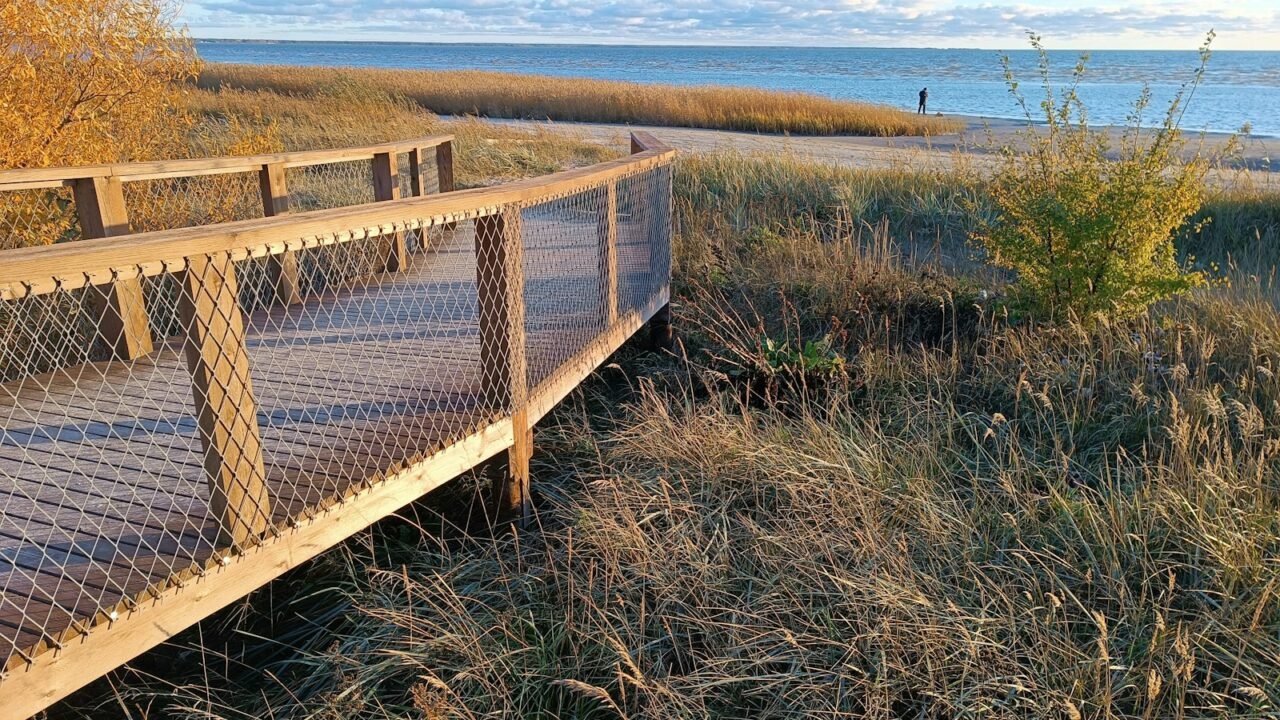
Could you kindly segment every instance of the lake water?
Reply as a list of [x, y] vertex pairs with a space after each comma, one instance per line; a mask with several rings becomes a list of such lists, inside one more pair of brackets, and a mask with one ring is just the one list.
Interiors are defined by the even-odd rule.
[[[446, 44], [234, 41], [198, 40], [197, 51], [207, 61], [248, 63], [432, 69], [476, 69], [689, 85], [716, 84], [811, 92], [836, 98], [875, 102], [914, 110], [918, 89], [929, 87], [929, 111], [996, 117], [1019, 117], [1019, 111], [1007, 90], [996, 51], [957, 49], [916, 49]], [[1280, 136], [1280, 52], [1218, 52], [1211, 59], [1206, 78], [1184, 114], [1183, 127], [1189, 130], [1236, 131], [1248, 122], [1256, 135]], [[1095, 124], [1122, 123], [1145, 83], [1151, 87], [1155, 101], [1153, 116], [1157, 117], [1181, 84], [1190, 79], [1199, 60], [1195, 52], [1157, 51], [1095, 51], [1080, 92]], [[1030, 100], [1036, 102], [1035, 54], [1024, 49], [1009, 54]], [[1066, 82], [1079, 52], [1052, 52], [1055, 81]]]

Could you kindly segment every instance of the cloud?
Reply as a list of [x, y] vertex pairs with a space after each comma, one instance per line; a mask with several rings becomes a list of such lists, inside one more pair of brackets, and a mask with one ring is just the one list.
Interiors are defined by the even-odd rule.
[[1280, 47], [1280, 16], [1267, 0], [1186, 3], [1150, 2], [1135, 4], [1104, 0], [1088, 7], [1063, 10], [1059, 2], [945, 2], [925, 0], [656, 0], [644, 2], [565, 0], [189, 0], [184, 16], [197, 36], [297, 38], [356, 39], [541, 41], [711, 43], [737, 44], [989, 46], [1019, 40], [1027, 29], [1035, 29], [1060, 46], [1078, 39], [1111, 46], [1140, 46], [1173, 41], [1182, 48], [1215, 27], [1228, 45], [1267, 42]]

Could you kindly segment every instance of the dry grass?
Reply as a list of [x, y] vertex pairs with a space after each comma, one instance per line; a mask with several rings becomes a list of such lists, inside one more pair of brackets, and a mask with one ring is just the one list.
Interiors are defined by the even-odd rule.
[[[932, 116], [921, 116], [883, 106], [834, 100], [810, 94], [731, 87], [693, 87], [474, 71], [434, 71], [208, 64], [197, 81], [202, 88], [230, 87], [309, 96], [321, 93], [334, 82], [363, 84], [405, 98], [439, 114], [676, 126], [815, 135], [870, 135], [874, 136], [939, 135], [960, 130], [963, 124], [956, 120]], [[346, 111], [360, 116], [365, 110], [355, 102]]]
[[[678, 318], [685, 347], [679, 357], [626, 356], [538, 430], [539, 527], [516, 538], [391, 526], [347, 546], [275, 596], [289, 601], [272, 613], [308, 630], [283, 637], [284, 649], [252, 634], [278, 634], [248, 620], [234, 655], [129, 691], [125, 705], [185, 717], [903, 718], [1155, 718], [1274, 717], [1280, 710], [1280, 334], [1277, 294], [1259, 278], [1274, 257], [1258, 251], [1232, 281], [1160, 306], [1135, 323], [1095, 326], [1010, 324], [999, 311], [1000, 277], [962, 261], [967, 220], [951, 212], [956, 196], [977, 191], [932, 175], [849, 172], [779, 160], [726, 156], [686, 159], [679, 168]], [[1211, 207], [1221, 221], [1189, 241], [1222, 256], [1276, 235], [1276, 196], [1238, 194]], [[943, 252], [913, 251], [892, 238], [931, 237]], [[874, 208], [886, 223], [856, 223], [851, 208]], [[810, 355], [776, 350], [817, 346]]]
[[[709, 717], [1142, 718], [1275, 717], [1280, 709], [1280, 296], [1272, 280], [1280, 254], [1280, 197], [1254, 188], [1223, 191], [1203, 209], [1215, 221], [1180, 240], [1183, 250], [1224, 268], [1228, 281], [1159, 307], [1134, 323], [1091, 327], [1012, 324], [1000, 311], [1002, 275], [985, 267], [966, 242], [982, 185], [945, 173], [840, 169], [783, 159], [725, 154], [683, 159], [677, 170], [677, 322], [685, 343], [678, 357], [626, 356], [538, 429], [538, 529], [518, 536], [461, 533], [446, 499], [414, 524], [384, 524], [222, 619], [240, 630], [217, 642], [212, 621], [113, 691], [100, 685], [58, 712], [139, 717], [705, 718]], [[497, 128], [477, 121], [450, 124], [369, 84], [339, 84], [305, 98], [257, 90], [199, 91], [191, 101], [211, 122], [273, 123], [286, 147], [338, 146], [450, 130], [459, 135], [457, 160], [466, 183], [479, 183], [586, 162], [614, 153], [558, 136]], [[343, 109], [357, 101], [377, 108], [379, 124]]]

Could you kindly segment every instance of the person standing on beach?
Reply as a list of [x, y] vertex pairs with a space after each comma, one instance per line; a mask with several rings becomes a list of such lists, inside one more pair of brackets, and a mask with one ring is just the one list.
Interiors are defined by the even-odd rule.
[[918, 114], [925, 114], [928, 96], [927, 86], [919, 91], [919, 97]]

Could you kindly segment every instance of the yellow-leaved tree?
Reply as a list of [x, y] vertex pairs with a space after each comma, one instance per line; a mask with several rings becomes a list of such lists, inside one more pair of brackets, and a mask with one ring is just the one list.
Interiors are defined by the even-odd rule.
[[[181, 89], [196, 72], [199, 64], [189, 39], [173, 25], [174, 9], [169, 0], [0, 0], [0, 168], [33, 168], [115, 162], [169, 156], [193, 123], [181, 105]], [[33, 190], [0, 192], [0, 249], [49, 244], [78, 237], [73, 210], [65, 192]]]
[[0, 147], [5, 148], [0, 167], [25, 168], [109, 162], [153, 157], [159, 145], [170, 141], [183, 122], [179, 107], [180, 82], [193, 78], [199, 65], [190, 41], [173, 23], [175, 9], [169, 0], [0, 0]]
[[[281, 149], [275, 125], [264, 121], [250, 123], [191, 113], [185, 96], [200, 66], [189, 37], [175, 24], [176, 0], [0, 0], [0, 149], [0, 168], [36, 168], [213, 155], [273, 152]], [[255, 178], [213, 177], [189, 188], [180, 182], [127, 184], [127, 204], [133, 230], [140, 231], [225, 221], [247, 216], [259, 202]], [[74, 208], [66, 189], [0, 192], [0, 249], [53, 243], [79, 238]]]

